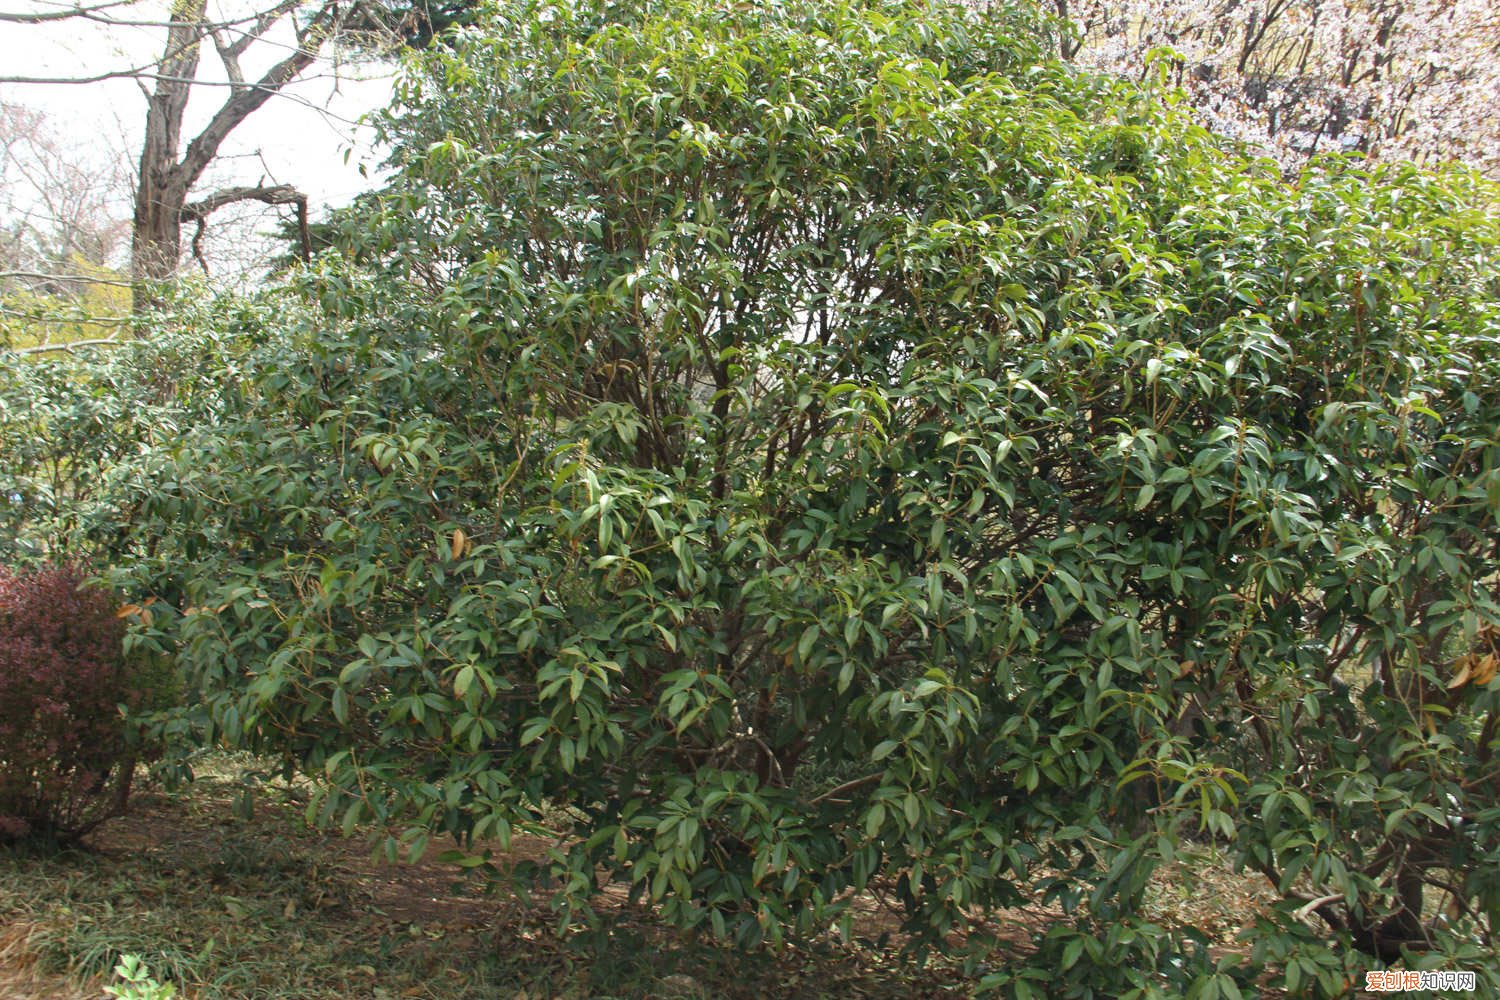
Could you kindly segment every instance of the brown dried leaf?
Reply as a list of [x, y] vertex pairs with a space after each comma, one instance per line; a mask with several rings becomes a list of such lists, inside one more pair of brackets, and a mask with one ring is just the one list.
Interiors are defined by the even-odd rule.
[[1465, 685], [1471, 679], [1471, 662], [1474, 657], [1466, 656], [1458, 659], [1456, 663], [1460, 668], [1459, 672], [1446, 686], [1448, 690], [1455, 690]]
[[1493, 652], [1481, 658], [1471, 669], [1471, 682], [1476, 685], [1484, 685], [1493, 680], [1500, 669], [1500, 657]]

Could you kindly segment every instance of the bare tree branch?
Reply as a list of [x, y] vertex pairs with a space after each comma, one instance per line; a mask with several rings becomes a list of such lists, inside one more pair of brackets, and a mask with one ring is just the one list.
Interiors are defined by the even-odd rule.
[[217, 153], [222, 142], [236, 126], [317, 60], [319, 48], [335, 24], [338, 10], [337, 0], [325, 0], [304, 32], [303, 46], [268, 70], [253, 86], [236, 89], [199, 134], [189, 143], [180, 163], [189, 187], [195, 182]]
[[215, 25], [208, 32], [214, 42], [231, 83], [237, 87], [244, 87], [245, 80], [239, 60], [246, 50], [287, 14], [300, 6], [303, 0], [284, 0], [270, 10], [256, 15], [252, 27], [244, 31], [232, 42], [227, 39], [227, 27]]
[[43, 313], [0, 307], [0, 316], [21, 320], [27, 322], [57, 325], [69, 324], [112, 325], [127, 325], [135, 322], [137, 317], [129, 316], [59, 315], [50, 315]]
[[[303, 0], [284, 0], [276, 6], [253, 17], [254, 23], [252, 27], [242, 32], [240, 36], [229, 48], [231, 53], [236, 57], [243, 54], [251, 44], [264, 36], [266, 32], [286, 15], [302, 5]], [[225, 24], [226, 28], [233, 26]]]
[[[189, 48], [196, 49], [203, 37], [231, 31], [244, 24], [251, 25], [232, 46], [236, 56], [243, 53], [250, 43], [260, 39], [286, 13], [303, 4], [304, 0], [281, 0], [271, 11], [234, 18], [214, 21], [206, 18], [201, 3], [196, 24], [198, 30], [181, 40], [179, 45], [144, 63], [82, 76], [0, 76], [0, 84], [35, 85], [81, 85], [97, 83], [112, 79], [129, 79], [191, 83], [196, 86], [235, 86], [235, 84], [184, 78], [161, 72], [161, 67]], [[66, 16], [116, 26], [143, 27], [171, 29], [187, 22], [167, 20], [122, 20], [81, 14], [70, 8]], [[300, 44], [289, 47], [295, 52], [307, 47]], [[122, 0], [133, 3], [137, 0]]]
[[59, 282], [75, 282], [81, 284], [110, 286], [127, 288], [132, 287], [132, 283], [122, 279], [110, 279], [97, 276], [78, 274], [50, 273], [37, 271], [8, 270], [0, 272], [0, 280], [11, 279], [33, 280]]
[[192, 252], [205, 276], [210, 272], [202, 250], [202, 240], [205, 234], [207, 217], [214, 212], [230, 204], [247, 201], [258, 201], [268, 205], [294, 205], [297, 210], [302, 247], [302, 257], [305, 262], [310, 256], [310, 235], [307, 222], [308, 214], [306, 195], [290, 185], [242, 186], [221, 189], [200, 200], [186, 204], [181, 211], [182, 222], [195, 222], [197, 227], [191, 242]]
[[226, 73], [233, 87], [238, 88], [244, 85], [244, 75], [238, 60], [239, 52], [236, 44], [227, 42], [222, 31], [216, 28], [209, 31], [209, 35], [213, 40], [218, 51]]
[[130, 4], [136, 0], [113, 0], [109, 2], [87, 7], [80, 5], [65, 7], [54, 11], [21, 13], [17, 12], [0, 12], [0, 22], [26, 24], [35, 24], [65, 20], [71, 18], [90, 17], [102, 11]]
[[[39, 345], [22, 348], [10, 349], [10, 353], [21, 355], [31, 355], [56, 352], [64, 352], [73, 353], [76, 349], [89, 347], [104, 346], [122, 346], [127, 342], [112, 338], [101, 338], [97, 339], [78, 340], [64, 343]], [[128, 322], [128, 319], [120, 319], [120, 323]], [[88, 322], [100, 322], [92, 319]]]
[[141, 66], [127, 69], [107, 71], [90, 76], [70, 77], [0, 76], [0, 84], [33, 85], [81, 85], [97, 83], [113, 79], [138, 78], [150, 79], [149, 69], [152, 64], [146, 64]]
[[[179, 59], [187, 48], [195, 51], [200, 39], [196, 37], [183, 38], [180, 33], [174, 35], [169, 32], [169, 43], [161, 57], [135, 67], [117, 70], [111, 70], [87, 76], [61, 77], [0, 76], [0, 83], [11, 84], [35, 84], [39, 85], [56, 84], [90, 84], [112, 79], [143, 78], [155, 75], [150, 71], [154, 69], [158, 71], [172, 61]], [[181, 22], [155, 22], [152, 27], [180, 27]]]
[[221, 208], [233, 203], [247, 201], [258, 201], [268, 205], [276, 205], [305, 203], [307, 197], [291, 185], [241, 186], [220, 189], [204, 198], [184, 205], [181, 212], [182, 221], [199, 221]]

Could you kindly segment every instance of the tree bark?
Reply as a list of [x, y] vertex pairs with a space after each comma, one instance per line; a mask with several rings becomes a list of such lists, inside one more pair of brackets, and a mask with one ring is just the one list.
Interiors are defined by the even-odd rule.
[[133, 311], [140, 314], [157, 300], [157, 284], [174, 275], [181, 250], [180, 212], [186, 200], [188, 184], [176, 156], [180, 147], [183, 117], [200, 60], [207, 0], [179, 0], [174, 6], [154, 91], [149, 97], [145, 133], [139, 165], [132, 234]]

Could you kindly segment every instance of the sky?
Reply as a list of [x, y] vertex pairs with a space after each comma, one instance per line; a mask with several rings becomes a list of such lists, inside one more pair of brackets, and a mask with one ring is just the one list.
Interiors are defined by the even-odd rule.
[[[291, 184], [308, 195], [315, 218], [323, 208], [342, 204], [373, 185], [358, 169], [363, 162], [374, 177], [380, 156], [371, 147], [370, 129], [356, 125], [361, 116], [389, 99], [392, 67], [326, 59], [244, 121], [223, 144], [221, 156], [195, 190], [202, 193], [227, 184]], [[166, 36], [164, 27], [107, 25], [72, 19], [44, 24], [0, 23], [0, 76], [78, 77], [148, 65], [160, 53]], [[116, 79], [84, 84], [0, 83], [0, 101], [45, 111], [62, 144], [92, 163], [123, 154], [133, 169], [144, 125], [146, 102], [139, 80]], [[211, 45], [205, 46], [199, 76], [207, 85], [196, 88], [188, 106], [186, 135], [193, 136], [228, 96], [227, 78]], [[284, 55], [293, 37], [289, 26], [279, 26], [243, 56], [245, 78], [253, 79]], [[140, 0], [108, 11], [120, 20], [160, 21], [167, 6], [158, 0]], [[0, 11], [19, 14], [70, 7], [73, 0], [0, 0]], [[227, 16], [255, 9], [237, 0], [210, 0], [211, 10]], [[247, 206], [241, 217], [259, 215], [262, 231], [274, 223], [259, 206]], [[234, 231], [227, 218], [221, 229]]]

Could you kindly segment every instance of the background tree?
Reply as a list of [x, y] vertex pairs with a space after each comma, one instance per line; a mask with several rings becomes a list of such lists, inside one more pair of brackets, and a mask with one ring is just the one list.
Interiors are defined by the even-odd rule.
[[[125, 76], [139, 81], [147, 102], [142, 141], [136, 164], [130, 262], [136, 312], [156, 298], [160, 284], [175, 275], [185, 250], [184, 227], [196, 227], [199, 237], [209, 217], [228, 206], [247, 202], [293, 206], [302, 225], [307, 221], [307, 198], [290, 184], [233, 184], [206, 191], [198, 188], [231, 132], [312, 67], [329, 49], [360, 45], [361, 51], [379, 53], [409, 34], [413, 41], [427, 36], [433, 23], [424, 5], [395, 7], [374, 4], [288, 0], [249, 10], [220, 10], [205, 0], [181, 0], [158, 20], [134, 4], [109, 4], [58, 9], [48, 6], [0, 15], [0, 20], [35, 25], [74, 18], [115, 28], [161, 27], [163, 38], [157, 57], [141, 64], [74, 77], [0, 76], [0, 84], [83, 84]], [[227, 94], [194, 135], [187, 132], [189, 100], [221, 91]], [[217, 56], [222, 82], [206, 71], [202, 60], [209, 45]], [[445, 23], [457, 15], [450, 11], [435, 15]]]
[[0, 102], [0, 299], [0, 342], [20, 346], [108, 336], [129, 310], [128, 280], [120, 269], [126, 264], [129, 226], [121, 214], [128, 201], [127, 171], [119, 153], [96, 147], [87, 150], [62, 142], [57, 127], [43, 113], [21, 105]]
[[[300, 0], [288, 0], [237, 23], [209, 19], [207, 0], [184, 0], [175, 4], [150, 95], [138, 171], [132, 234], [132, 276], [136, 283], [136, 308], [138, 313], [155, 295], [151, 288], [175, 274], [182, 251], [182, 228], [188, 222], [202, 223], [213, 212], [231, 203], [253, 200], [271, 204], [295, 204], [303, 221], [306, 217], [306, 197], [288, 185], [224, 187], [189, 203], [189, 194], [232, 130], [317, 60], [319, 52], [341, 25], [341, 5], [335, 0], [309, 6]], [[187, 140], [183, 135], [184, 116], [198, 76], [202, 46], [211, 39], [230, 83], [229, 95], [197, 135]], [[293, 25], [295, 42], [290, 52], [253, 80], [247, 80], [242, 65], [244, 54], [284, 18]]]

